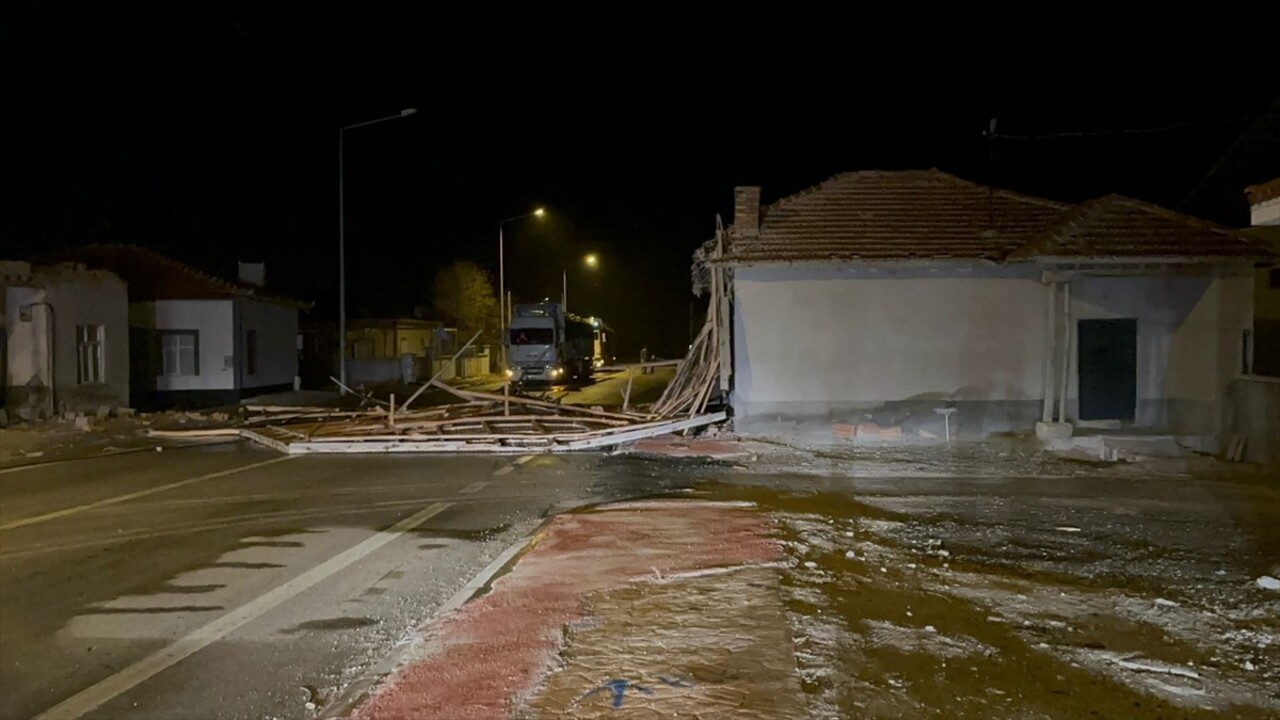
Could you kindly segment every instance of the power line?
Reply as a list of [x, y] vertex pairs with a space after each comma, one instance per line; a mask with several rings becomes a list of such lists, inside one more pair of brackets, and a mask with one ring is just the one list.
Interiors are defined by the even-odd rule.
[[1240, 117], [1236, 118], [1223, 118], [1211, 120], [1186, 122], [1146, 128], [1119, 129], [1096, 131], [1080, 131], [1053, 133], [1038, 135], [1020, 135], [990, 132], [986, 134], [993, 139], [1028, 141], [1067, 138], [1081, 138], [1149, 134], [1167, 132], [1181, 129], [1229, 123], [1244, 122], [1251, 121], [1252, 117]]

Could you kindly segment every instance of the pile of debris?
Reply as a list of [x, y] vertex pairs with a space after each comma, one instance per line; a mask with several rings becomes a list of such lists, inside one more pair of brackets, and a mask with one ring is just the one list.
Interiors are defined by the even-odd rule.
[[417, 394], [400, 406], [368, 397], [371, 407], [352, 410], [319, 407], [245, 406], [245, 415], [230, 427], [152, 432], [156, 436], [179, 437], [237, 435], [288, 454], [317, 453], [555, 453], [601, 449], [648, 437], [676, 432], [723, 421], [724, 412], [681, 418], [663, 417], [652, 413], [607, 411], [602, 408], [566, 405], [519, 396], [465, 391], [432, 379], [428, 385], [453, 394], [455, 402], [425, 409], [408, 409]]
[[[709, 271], [711, 296], [707, 321], [659, 401], [647, 410], [629, 410], [630, 380], [625, 392], [622, 411], [571, 405], [512, 395], [508, 384], [501, 395], [457, 389], [433, 377], [398, 408], [393, 394], [388, 402], [354, 391], [334, 379], [341, 388], [362, 397], [362, 407], [355, 410], [246, 406], [247, 416], [233, 426], [203, 430], [157, 432], [153, 434], [188, 437], [195, 435], [237, 435], [286, 453], [558, 453], [600, 449], [722, 422], [727, 418], [726, 412], [707, 412], [724, 380], [727, 337], [727, 270], [714, 265]], [[427, 388], [436, 388], [453, 395], [453, 403], [412, 411], [409, 407]], [[479, 332], [459, 350], [459, 355], [477, 339]]]

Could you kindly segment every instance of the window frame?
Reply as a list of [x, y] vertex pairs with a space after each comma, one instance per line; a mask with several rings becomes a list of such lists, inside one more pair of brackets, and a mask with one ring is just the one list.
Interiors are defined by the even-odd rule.
[[76, 324], [77, 385], [101, 384], [106, 383], [105, 324]]
[[[172, 330], [166, 329], [158, 331], [158, 341], [160, 358], [159, 377], [200, 377], [200, 339], [198, 330]], [[191, 349], [192, 355], [192, 372], [188, 373], [182, 372], [181, 354], [183, 347], [179, 344], [174, 349], [177, 359], [177, 372], [170, 372], [170, 368], [166, 367], [166, 359], [167, 353], [165, 345], [167, 340], [171, 338], [185, 338], [186, 336], [192, 339]]]

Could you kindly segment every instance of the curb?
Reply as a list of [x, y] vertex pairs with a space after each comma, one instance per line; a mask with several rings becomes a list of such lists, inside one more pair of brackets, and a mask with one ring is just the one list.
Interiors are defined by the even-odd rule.
[[532, 546], [540, 531], [547, 521], [545, 519], [528, 535], [509, 546], [434, 612], [430, 618], [413, 631], [414, 638], [397, 643], [398, 650], [394, 650], [381, 660], [373, 665], [352, 682], [317, 714], [317, 720], [346, 720], [364, 702], [369, 699], [381, 683], [399, 668], [414, 660], [423, 641], [422, 628], [430, 627], [480, 594], [489, 583], [503, 570], [510, 566], [521, 553]]

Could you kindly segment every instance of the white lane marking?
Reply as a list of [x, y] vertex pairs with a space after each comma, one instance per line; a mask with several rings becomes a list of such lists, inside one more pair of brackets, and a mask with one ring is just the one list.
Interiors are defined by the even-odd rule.
[[532, 460], [537, 456], [533, 455], [527, 455], [521, 457], [515, 461], [515, 465], [522, 465]]
[[10, 530], [64, 517], [97, 508], [109, 506], [203, 481], [221, 477], [289, 460], [297, 456], [283, 456], [231, 469], [203, 475], [105, 499], [44, 514], [0, 524], [0, 531]]
[[461, 489], [458, 493], [463, 495], [470, 494], [477, 492], [490, 484], [488, 481], [478, 481]]
[[437, 502], [410, 516], [259, 597], [192, 632], [169, 645], [38, 715], [34, 720], [74, 720], [87, 714], [287, 601], [391, 542], [451, 506], [450, 502]]
[[[327, 508], [305, 512], [283, 511], [236, 516], [207, 523], [121, 533], [108, 537], [56, 545], [43, 544], [37, 547], [12, 551], [0, 546], [0, 568], [7, 562], [57, 552], [105, 547], [137, 540], [196, 533], [242, 525], [261, 523], [265, 520], [276, 521], [295, 521], [309, 518], [367, 514], [375, 509], [394, 508], [408, 505], [417, 506], [425, 502], [441, 500], [453, 500], [454, 496], [416, 498], [409, 500], [375, 503], [345, 510]], [[453, 504], [481, 502], [493, 502], [528, 498], [519, 494], [489, 495], [482, 500], [476, 499], [458, 500]]]
[[507, 465], [494, 472], [494, 476], [500, 477], [508, 474], [515, 470], [516, 466], [514, 464], [510, 465]]
[[9, 468], [0, 469], [0, 476], [16, 473], [52, 467], [82, 461], [153, 450], [149, 445], [148, 447], [122, 449], [110, 452], [104, 452], [98, 455], [74, 458], [22, 465]]

